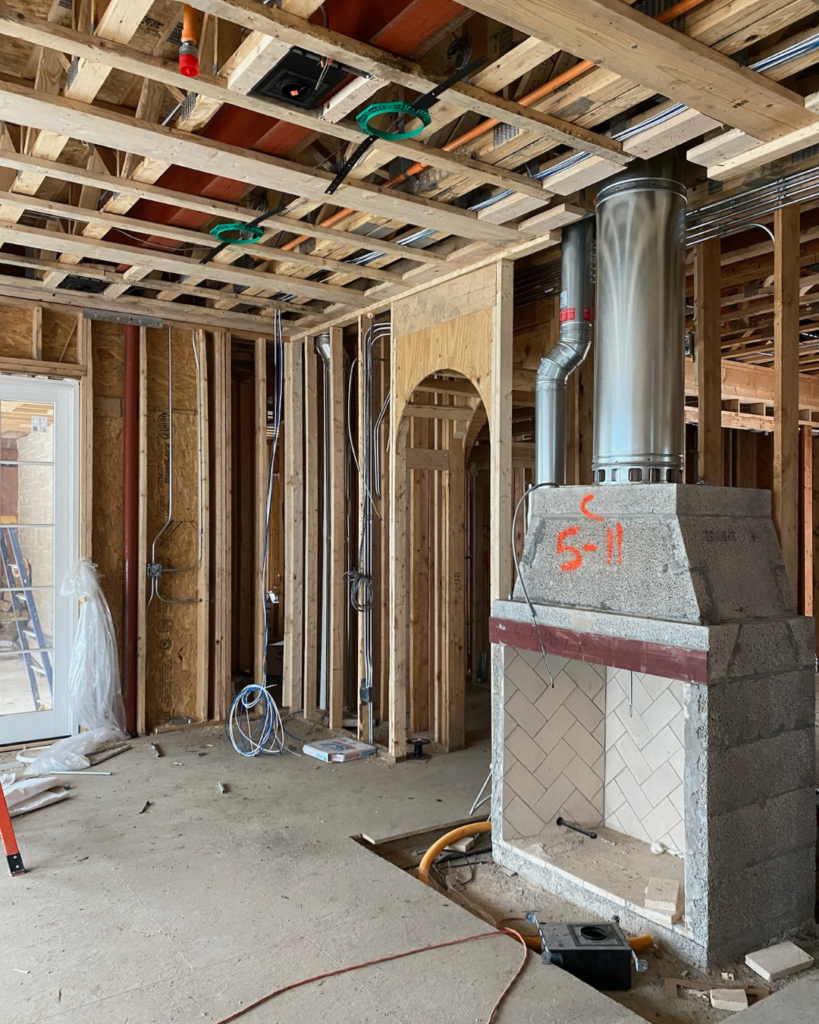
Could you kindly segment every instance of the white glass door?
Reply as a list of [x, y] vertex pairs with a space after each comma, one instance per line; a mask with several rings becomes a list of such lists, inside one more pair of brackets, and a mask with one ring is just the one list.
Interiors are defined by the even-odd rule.
[[0, 745], [68, 735], [75, 729], [68, 709], [65, 684], [76, 616], [76, 599], [61, 597], [59, 593], [64, 576], [77, 557], [78, 530], [76, 473], [78, 436], [76, 383], [4, 376], [0, 374]]

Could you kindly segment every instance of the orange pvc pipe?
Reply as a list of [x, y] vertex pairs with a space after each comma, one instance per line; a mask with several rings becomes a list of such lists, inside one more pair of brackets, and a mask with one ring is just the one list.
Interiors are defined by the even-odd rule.
[[[593, 62], [582, 60], [571, 68], [542, 85], [518, 101], [521, 106], [530, 106], [596, 66]], [[480, 137], [501, 123], [498, 119], [487, 119], [442, 147], [444, 152], [453, 152]], [[700, 5], [706, 0], [681, 0], [653, 19], [665, 25]], [[382, 187], [391, 188], [402, 183], [426, 169], [428, 165], [417, 162], [405, 171], [386, 182]], [[351, 208], [343, 208], [321, 222], [321, 226], [330, 227], [357, 211]], [[281, 247], [286, 250], [291, 250], [303, 242], [308, 240], [310, 236], [300, 236]]]

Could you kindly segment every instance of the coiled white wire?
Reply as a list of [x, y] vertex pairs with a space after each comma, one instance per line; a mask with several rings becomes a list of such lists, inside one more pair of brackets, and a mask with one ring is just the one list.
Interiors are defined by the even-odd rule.
[[[294, 753], [285, 746], [285, 730], [279, 709], [266, 687], [268, 634], [267, 617], [265, 613], [265, 638], [262, 680], [248, 685], [234, 698], [225, 725], [225, 730], [235, 750], [243, 756], [251, 757], [264, 753], [271, 754]], [[266, 525], [263, 563], [261, 600], [266, 603], [265, 589], [269, 531], [274, 480], [274, 465], [282, 421], [284, 374], [280, 313], [275, 316], [275, 340], [273, 350], [273, 439], [268, 470], [268, 484], [266, 508]], [[256, 716], [257, 708], [261, 710], [261, 716]]]

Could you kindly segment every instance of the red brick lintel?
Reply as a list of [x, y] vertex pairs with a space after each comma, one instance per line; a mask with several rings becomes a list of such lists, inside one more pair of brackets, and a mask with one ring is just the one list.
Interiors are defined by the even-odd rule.
[[489, 642], [532, 651], [540, 651], [541, 640], [546, 653], [575, 660], [695, 683], [706, 684], [708, 678], [707, 667], [707, 651], [667, 646], [643, 641], [611, 637], [542, 625], [537, 629], [534, 624], [492, 617], [489, 624]]

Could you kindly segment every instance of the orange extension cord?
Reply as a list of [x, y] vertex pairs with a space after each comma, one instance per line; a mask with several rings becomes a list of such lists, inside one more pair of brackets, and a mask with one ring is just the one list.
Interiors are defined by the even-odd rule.
[[425, 952], [454, 946], [479, 939], [501, 936], [511, 936], [521, 943], [524, 951], [521, 963], [493, 1007], [486, 1024], [492, 1024], [501, 1005], [524, 970], [527, 961], [528, 947], [522, 935], [512, 929], [504, 928], [493, 931], [472, 935], [464, 938], [417, 948], [412, 950], [390, 955], [316, 975], [284, 986], [255, 1001], [247, 1006], [220, 1020], [217, 1024], [228, 1024], [282, 994], [318, 981], [361, 969]]
[[[528, 94], [518, 101], [521, 106], [529, 106], [593, 68], [595, 64], [589, 61], [580, 61], [571, 68]], [[453, 152], [481, 136], [502, 122], [495, 119], [487, 119], [442, 147], [443, 152]], [[702, 4], [706, 0], [681, 0], [653, 19], [662, 24], [670, 22]], [[418, 162], [385, 183], [382, 188], [392, 188], [421, 173], [428, 165]], [[320, 226], [328, 227], [333, 226], [356, 211], [351, 208], [343, 208], [320, 222]], [[310, 236], [299, 236], [283, 246], [283, 250], [291, 250], [300, 244], [308, 240]]]

